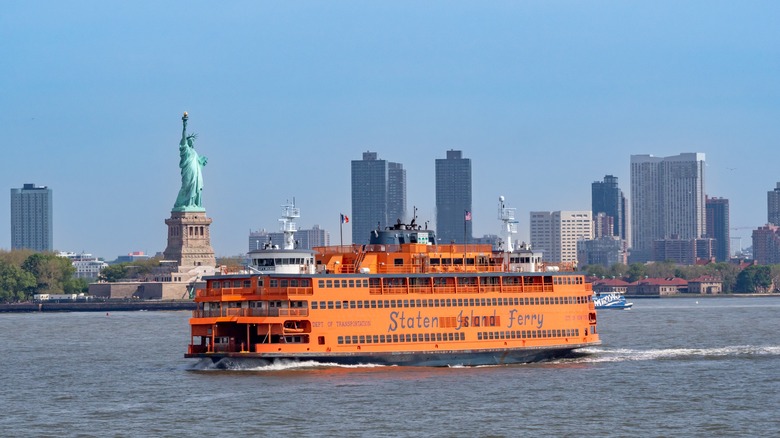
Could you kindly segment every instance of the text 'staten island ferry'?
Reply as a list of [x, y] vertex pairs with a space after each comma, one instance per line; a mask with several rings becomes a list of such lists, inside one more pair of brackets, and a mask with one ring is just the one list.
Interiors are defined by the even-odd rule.
[[299, 211], [294, 205], [283, 205], [282, 227], [286, 238], [282, 249], [272, 245], [250, 252], [251, 265], [246, 271], [206, 277], [206, 288], [196, 292], [197, 309], [190, 320], [191, 340], [186, 357], [203, 359], [207, 364], [222, 368], [261, 366], [279, 360], [312, 361], [341, 364], [381, 364], [431, 366], [474, 365], [524, 363], [566, 356], [576, 349], [600, 344], [591, 285], [579, 273], [558, 271], [555, 266], [539, 272], [541, 256], [526, 247], [514, 250], [511, 243], [515, 226], [514, 209], [503, 207], [503, 196], [498, 210], [507, 234], [504, 251], [493, 251], [490, 245], [436, 244], [435, 233], [412, 223], [374, 231], [368, 245], [331, 246], [307, 250], [295, 249], [293, 235]]

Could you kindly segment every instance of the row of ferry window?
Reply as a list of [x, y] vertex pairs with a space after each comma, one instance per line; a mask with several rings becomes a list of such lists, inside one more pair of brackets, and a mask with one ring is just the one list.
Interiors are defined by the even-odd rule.
[[548, 330], [530, 330], [508, 331], [482, 332], [478, 332], [477, 337], [478, 340], [523, 339], [548, 338], [575, 337], [579, 337], [580, 329], [550, 329]]
[[340, 336], [336, 339], [338, 344], [359, 344], [382, 343], [426, 342], [459, 341], [465, 340], [465, 334], [461, 332], [452, 332], [448, 333], [430, 333], [418, 334], [366, 335]]
[[568, 296], [563, 297], [485, 298], [434, 299], [400, 300], [368, 300], [346, 301], [311, 301], [311, 309], [352, 309], [375, 308], [398, 308], [443, 307], [509, 306], [532, 305], [582, 304], [592, 300], [591, 296]]
[[554, 276], [553, 279], [553, 284], [559, 285], [574, 284], [583, 284], [584, 279], [580, 276]]
[[[269, 279], [269, 287], [274, 288], [280, 287], [284, 288], [291, 287], [311, 287], [310, 279], [303, 278], [305, 279]], [[248, 288], [252, 287], [251, 280], [225, 280], [223, 281], [215, 281], [211, 283], [211, 288], [215, 289], [226, 288]], [[263, 287], [264, 283], [264, 279], [260, 277], [257, 281], [257, 287]]]

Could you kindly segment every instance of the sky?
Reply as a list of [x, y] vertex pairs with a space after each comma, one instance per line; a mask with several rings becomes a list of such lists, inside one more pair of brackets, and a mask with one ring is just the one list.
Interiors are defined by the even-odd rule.
[[[218, 257], [245, 254], [250, 230], [278, 231], [281, 205], [294, 199], [301, 212], [298, 228], [320, 225], [338, 243], [340, 213], [351, 214], [350, 162], [370, 150], [385, 160], [402, 163], [407, 171], [407, 210], [418, 209], [418, 222], [435, 223], [434, 161], [453, 148], [472, 160], [474, 236], [499, 233], [498, 196], [517, 210], [520, 240], [527, 240], [530, 210], [591, 210], [591, 183], [615, 174], [625, 195], [630, 198], [629, 164], [632, 153], [668, 156], [691, 151], [706, 153], [705, 193], [730, 199], [733, 246], [749, 247], [751, 229], [767, 222], [766, 195], [780, 180], [780, 3], [775, 1], [347, 1], [67, 1], [4, 0], [0, 13], [0, 193], [0, 249], [10, 249], [10, 190], [31, 182], [54, 189], [54, 249], [89, 253], [111, 260], [135, 250], [153, 254], [166, 248], [166, 224], [180, 185], [178, 146], [183, 111], [189, 112], [188, 130], [199, 134], [194, 147], [205, 157], [203, 203], [211, 223], [212, 245]], [[343, 230], [345, 243], [352, 239], [348, 224]]]

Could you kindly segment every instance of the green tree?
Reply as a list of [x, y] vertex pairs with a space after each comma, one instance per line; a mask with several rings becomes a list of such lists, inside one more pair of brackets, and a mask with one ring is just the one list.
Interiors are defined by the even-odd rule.
[[65, 257], [60, 257], [54, 254], [48, 253], [36, 253], [29, 256], [22, 264], [21, 268], [34, 276], [36, 281], [35, 293], [60, 293], [64, 292], [64, 284], [72, 278], [75, 271], [71, 261]]
[[30, 273], [23, 270], [19, 267], [4, 260], [0, 260], [0, 301], [5, 302], [15, 302], [28, 300], [36, 285], [35, 277]]
[[599, 278], [604, 278], [607, 274], [607, 270], [601, 265], [586, 265], [583, 270], [589, 275]]
[[646, 275], [645, 265], [638, 263], [633, 263], [628, 267], [627, 276], [627, 281], [634, 282], [645, 277]]
[[611, 266], [609, 270], [609, 276], [616, 278], [623, 278], [627, 276], [629, 268], [626, 264], [618, 263]]
[[752, 265], [742, 270], [737, 277], [735, 288], [735, 292], [742, 293], [748, 293], [767, 292], [772, 283], [771, 270], [770, 266]]
[[99, 276], [99, 280], [107, 282], [117, 282], [127, 277], [128, 267], [129, 263], [120, 263], [116, 264], [110, 265], [102, 269]]

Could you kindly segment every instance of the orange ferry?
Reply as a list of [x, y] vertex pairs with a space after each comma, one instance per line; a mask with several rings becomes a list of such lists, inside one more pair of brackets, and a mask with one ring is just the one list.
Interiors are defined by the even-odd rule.
[[[435, 233], [413, 224], [398, 224], [385, 230], [375, 230], [368, 245], [331, 246], [307, 250], [295, 249], [293, 235], [299, 211], [294, 205], [284, 205], [282, 219], [285, 241], [282, 248], [269, 244], [248, 254], [251, 262], [245, 271], [205, 277], [206, 287], [196, 292], [197, 308], [190, 319], [191, 339], [185, 358], [201, 358], [209, 366], [228, 368], [265, 365], [278, 360], [311, 361], [341, 364], [375, 364], [439, 366], [525, 363], [566, 356], [576, 349], [599, 344], [592, 288], [581, 274], [541, 266], [541, 254], [526, 247], [514, 250], [508, 233], [507, 249], [495, 252], [490, 245], [435, 244]], [[511, 232], [514, 209], [503, 208], [503, 196], [499, 213]]]

